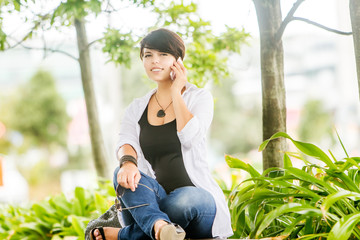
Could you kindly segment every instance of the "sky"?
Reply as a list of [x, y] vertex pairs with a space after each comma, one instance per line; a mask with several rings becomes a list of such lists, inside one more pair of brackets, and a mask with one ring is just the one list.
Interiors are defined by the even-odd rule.
[[[220, 1], [216, 0], [200, 0], [200, 13], [204, 19], [210, 20], [214, 29], [218, 31], [224, 31], [224, 25], [227, 24], [232, 27], [243, 27], [254, 36], [259, 36], [255, 8], [252, 0], [224, 0]], [[296, 11], [295, 16], [307, 18], [333, 28], [337, 28], [336, 10], [337, 4], [344, 1], [342, 0], [305, 0]], [[314, 27], [310, 27], [307, 23], [297, 23], [293, 22], [290, 27], [286, 29], [287, 34], [297, 34], [300, 32], [315, 32], [319, 30]], [[286, 15], [296, 1], [294, 0], [282, 0], [281, 2], [283, 19]]]
[[[225, 25], [232, 27], [245, 28], [245, 30], [255, 37], [259, 35], [258, 30], [255, 8], [252, 0], [197, 0], [200, 15], [203, 19], [211, 22], [213, 30], [218, 33], [225, 31]], [[96, 19], [90, 19], [91, 27], [87, 29], [89, 36], [94, 36], [101, 35], [105, 27], [109, 22], [114, 26], [121, 28], [124, 32], [132, 30], [139, 35], [143, 35], [143, 31], [149, 26], [155, 23], [155, 18], [153, 18], [151, 12], [130, 6], [122, 1], [117, 1], [118, 5], [114, 7], [122, 10], [113, 15], [111, 19], [101, 16]], [[304, 17], [333, 28], [338, 28], [337, 23], [336, 10], [339, 4], [345, 5], [343, 0], [306, 0], [301, 5], [294, 16]], [[23, 24], [17, 16], [13, 15], [9, 20], [4, 22], [4, 28], [7, 33], [21, 33], [24, 29], [29, 28], [29, 25]], [[288, 27], [285, 34], [295, 34], [307, 32], [319, 32], [318, 29], [303, 22], [293, 22]], [[281, 0], [283, 19], [285, 16], [296, 0]], [[55, 7], [59, 0], [46, 0], [39, 9], [44, 9], [47, 11]], [[350, 31], [349, 24], [345, 30]], [[184, 0], [184, 3], [191, 2], [188, 0]]]

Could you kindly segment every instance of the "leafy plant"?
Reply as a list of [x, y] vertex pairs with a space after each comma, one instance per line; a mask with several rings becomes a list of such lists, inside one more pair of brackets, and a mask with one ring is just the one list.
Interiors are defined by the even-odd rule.
[[[263, 150], [269, 142], [277, 138], [282, 137], [290, 140], [301, 153], [284, 152], [284, 168], [274, 168], [268, 169], [261, 174], [250, 165], [240, 160], [230, 156], [226, 156], [226, 161], [230, 167], [244, 170], [252, 176], [234, 188], [229, 197], [229, 201], [234, 232], [234, 238], [254, 238], [277, 237], [277, 239], [326, 239], [330, 240], [341, 239], [360, 239], [360, 230], [358, 224], [360, 220], [360, 182], [359, 169], [360, 157], [349, 157], [344, 147], [346, 158], [337, 160], [329, 149], [330, 156], [315, 145], [295, 140], [285, 133], [281, 132], [275, 134], [269, 139], [263, 142], [258, 150]], [[291, 158], [302, 159], [305, 165], [301, 170], [292, 166]], [[313, 164], [306, 157], [318, 160], [321, 164]]]
[[67, 237], [73, 237], [70, 239], [84, 239], [84, 235], [85, 229], [89, 221], [98, 217], [111, 207], [114, 196], [114, 191], [110, 182], [100, 183], [101, 188], [93, 192], [77, 187], [74, 192], [74, 195], [70, 200], [63, 194], [51, 197], [46, 200], [33, 204], [27, 207], [14, 206], [10, 205], [1, 207], [0, 224], [0, 239], [16, 240], [18, 239], [37, 240], [64, 239]]

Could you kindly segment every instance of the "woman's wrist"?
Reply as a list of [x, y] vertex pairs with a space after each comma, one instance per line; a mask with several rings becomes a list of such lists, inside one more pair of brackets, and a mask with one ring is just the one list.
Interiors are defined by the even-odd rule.
[[119, 163], [120, 168], [122, 167], [124, 163], [129, 162], [131, 162], [137, 166], [137, 162], [136, 158], [131, 155], [124, 155], [120, 158]]
[[172, 88], [171, 86], [171, 95], [173, 100], [178, 97], [181, 97], [181, 95], [183, 87], [181, 88], [177, 88], [173, 86]]

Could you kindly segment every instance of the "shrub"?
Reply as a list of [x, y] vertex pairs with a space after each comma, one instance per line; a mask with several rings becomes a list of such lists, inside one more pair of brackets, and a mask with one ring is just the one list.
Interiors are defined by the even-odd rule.
[[77, 187], [74, 192], [74, 197], [67, 199], [64, 194], [53, 196], [47, 199], [26, 207], [16, 206], [10, 205], [2, 206], [0, 210], [2, 214], [0, 216], [0, 239], [18, 240], [40, 240], [75, 239], [84, 239], [84, 235], [85, 229], [89, 221], [100, 216], [103, 213], [113, 204], [114, 192], [111, 182], [100, 183], [101, 188], [94, 191], [84, 190], [83, 188]]
[[[250, 165], [240, 160], [230, 156], [226, 156], [226, 161], [230, 167], [244, 170], [249, 173], [251, 177], [242, 182], [231, 191], [229, 201], [233, 227], [235, 233], [234, 238], [254, 238], [277, 237], [277, 239], [326, 239], [331, 240], [360, 239], [360, 229], [358, 225], [360, 221], [360, 191], [359, 186], [360, 182], [359, 169], [360, 157], [348, 157], [344, 147], [346, 158], [337, 160], [329, 149], [330, 156], [313, 144], [297, 141], [285, 133], [278, 132], [260, 146], [260, 150], [264, 149], [269, 141], [281, 137], [289, 139], [301, 153], [294, 153], [288, 152], [284, 153], [284, 168], [272, 168], [265, 171], [261, 174]], [[303, 160], [306, 165], [300, 169], [293, 167], [290, 157]], [[323, 166], [311, 163], [307, 158], [311, 158], [321, 161]]]

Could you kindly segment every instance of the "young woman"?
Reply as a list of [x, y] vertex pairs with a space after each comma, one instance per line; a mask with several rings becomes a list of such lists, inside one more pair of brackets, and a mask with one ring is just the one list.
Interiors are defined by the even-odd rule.
[[195, 238], [227, 237], [232, 235], [229, 211], [222, 191], [212, 178], [207, 162], [206, 147], [206, 133], [211, 123], [213, 115], [213, 99], [211, 94], [204, 89], [200, 89], [188, 82], [186, 71], [182, 61], [185, 54], [185, 47], [181, 38], [175, 33], [166, 29], [159, 29], [149, 33], [141, 42], [140, 57], [143, 62], [144, 68], [149, 78], [157, 83], [157, 87], [142, 98], [135, 99], [126, 110], [121, 126], [117, 155], [121, 165], [115, 170], [114, 185], [122, 206], [121, 214], [124, 227], [120, 229], [114, 228], [96, 228], [92, 233], [96, 239], [147, 239], [167, 240], [176, 239]]

